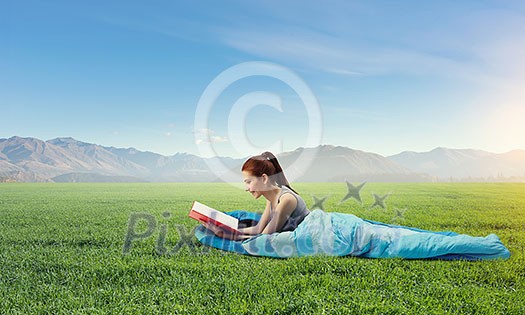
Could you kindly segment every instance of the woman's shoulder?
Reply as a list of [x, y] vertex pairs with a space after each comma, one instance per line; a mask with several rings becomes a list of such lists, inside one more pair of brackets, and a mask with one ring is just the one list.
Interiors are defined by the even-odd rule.
[[285, 197], [290, 200], [294, 199], [294, 204], [299, 208], [303, 208], [307, 209], [306, 203], [304, 199], [299, 195], [287, 187], [283, 185], [282, 190], [283, 188], [282, 194], [280, 200], [282, 200], [282, 197]]
[[278, 205], [280, 205], [276, 208], [279, 210], [290, 211], [294, 210], [297, 206], [298, 202], [294, 195], [290, 194], [283, 194], [279, 199]]
[[280, 202], [288, 200], [296, 200], [296, 196], [294, 194], [288, 193], [284, 193], [280, 196], [279, 200]]
[[279, 199], [280, 202], [285, 201], [292, 202], [296, 203], [300, 197], [286, 186], [282, 186], [281, 189], [282, 190]]
[[282, 186], [281, 189], [281, 196], [288, 195], [294, 196], [297, 199], [302, 199], [302, 197], [292, 190], [286, 186]]

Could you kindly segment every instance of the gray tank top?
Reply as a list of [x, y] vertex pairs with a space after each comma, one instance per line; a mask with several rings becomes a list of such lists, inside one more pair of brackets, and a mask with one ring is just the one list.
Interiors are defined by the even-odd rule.
[[[278, 232], [293, 231], [304, 219], [310, 212], [306, 205], [305, 201], [301, 197], [285, 186], [282, 186], [281, 189], [282, 190], [278, 198], [278, 204], [280, 201], [280, 199], [283, 194], [288, 193], [292, 194], [297, 200], [297, 205], [295, 209], [279, 231]], [[271, 209], [270, 214], [270, 221], [273, 216], [273, 211], [275, 210]]]

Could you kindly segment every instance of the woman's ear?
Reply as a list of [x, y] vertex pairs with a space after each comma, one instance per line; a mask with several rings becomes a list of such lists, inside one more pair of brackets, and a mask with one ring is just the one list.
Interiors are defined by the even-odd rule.
[[264, 173], [261, 177], [263, 184], [267, 184], [269, 180], [269, 179], [268, 175]]

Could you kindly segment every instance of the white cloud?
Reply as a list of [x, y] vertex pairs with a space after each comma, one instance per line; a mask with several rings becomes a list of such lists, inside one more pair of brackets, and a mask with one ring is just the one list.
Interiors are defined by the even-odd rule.
[[[128, 14], [114, 14], [107, 22], [155, 32], [190, 41], [219, 42], [237, 50], [262, 58], [273, 60], [298, 69], [315, 70], [347, 76], [361, 75], [406, 74], [426, 74], [480, 81], [490, 84], [494, 77], [523, 77], [525, 73], [524, 52], [524, 37], [520, 31], [525, 20], [522, 3], [518, 1], [502, 4], [488, 4], [473, 8], [460, 2], [451, 2], [447, 4], [426, 4], [404, 9], [396, 5], [378, 5], [348, 1], [337, 1], [328, 6], [313, 2], [280, 2], [267, 1], [259, 3], [226, 5], [219, 5], [206, 15], [207, 19], [192, 19], [182, 15], [177, 4], [153, 11], [155, 18], [145, 20], [140, 15], [130, 18]], [[184, 10], [198, 18], [202, 12], [200, 6], [189, 6]], [[398, 16], [402, 9], [407, 16]], [[445, 23], [434, 23], [436, 19]]]
[[211, 138], [211, 142], [226, 142], [229, 140], [225, 137], [217, 136], [212, 136]]
[[362, 72], [348, 70], [340, 68], [339, 69], [335, 68], [331, 68], [327, 69], [324, 69], [324, 71], [331, 73], [344, 75], [355, 76], [360, 76], [365, 74]]
[[199, 130], [195, 130], [191, 133], [193, 133], [195, 137], [195, 144], [208, 143], [213, 143], [228, 142], [228, 138], [223, 136], [215, 135], [215, 131], [214, 131], [210, 129], [204, 128]]
[[[269, 25], [262, 28], [258, 24], [243, 22], [233, 27], [215, 27], [216, 35], [224, 44], [238, 50], [261, 58], [270, 59], [297, 68], [311, 69], [345, 76], [399, 74], [422, 75], [452, 79], [464, 80], [485, 85], [504, 85], [506, 80], [512, 80], [525, 77], [525, 59], [521, 57], [525, 52], [525, 33], [519, 31], [525, 22], [525, 16], [517, 12], [506, 10], [488, 9], [484, 10], [468, 10], [468, 15], [454, 15], [448, 11], [436, 12], [449, 18], [445, 24], [426, 23], [423, 19], [418, 27], [406, 28], [394, 25], [392, 30], [379, 28], [363, 29], [369, 25], [363, 19], [357, 22], [341, 19], [333, 23], [321, 14], [316, 18], [315, 27], [300, 27], [281, 19], [279, 24]], [[415, 9], [412, 13], [415, 23], [425, 15]], [[277, 19], [282, 18], [277, 12], [272, 13], [277, 15]], [[458, 8], [466, 10], [462, 5], [458, 4]], [[382, 12], [387, 17], [391, 13]]]
[[348, 76], [365, 75], [379, 75], [397, 73], [421, 74], [426, 73], [457, 74], [470, 73], [471, 71], [465, 71], [470, 65], [453, 59], [411, 48], [403, 48], [372, 45], [355, 42], [349, 39], [317, 32], [301, 30], [295, 30], [288, 35], [287, 32], [266, 30], [262, 31], [254, 30], [247, 30], [241, 31], [236, 29], [228, 30], [224, 28], [222, 34], [224, 43], [231, 47], [253, 55], [274, 60], [298, 67], [313, 68], [325, 72]]

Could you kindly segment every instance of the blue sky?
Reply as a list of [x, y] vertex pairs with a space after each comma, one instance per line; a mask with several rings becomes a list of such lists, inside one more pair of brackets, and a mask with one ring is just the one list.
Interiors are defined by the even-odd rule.
[[[0, 1], [0, 139], [16, 135], [48, 139], [65, 136], [109, 146], [132, 147], [168, 155], [185, 152], [201, 155], [198, 145], [208, 145], [219, 155], [241, 157], [258, 153], [278, 141], [285, 152], [306, 144], [309, 125], [305, 107], [298, 92], [277, 78], [258, 76], [247, 77], [230, 84], [213, 105], [206, 131], [195, 128], [195, 112], [201, 96], [210, 83], [225, 70], [245, 62], [267, 62], [287, 68], [306, 83], [317, 98], [322, 115], [322, 144], [340, 145], [385, 155], [407, 151], [427, 151], [439, 146], [455, 148], [476, 148], [500, 153], [525, 147], [525, 31], [525, 5], [523, 1], [303, 1], [143, 1], [21, 1]], [[228, 121], [234, 104], [241, 96], [254, 91], [269, 92], [282, 98], [282, 111], [257, 103], [240, 122], [252, 147], [234, 143]]]

